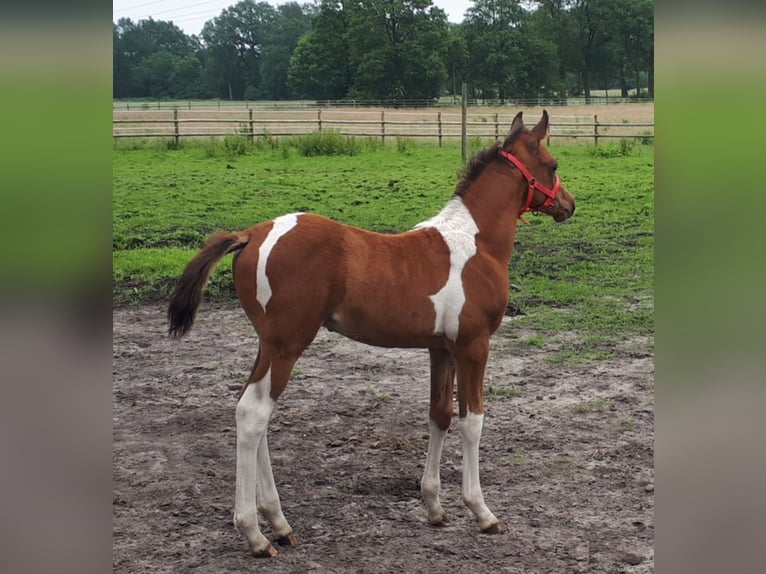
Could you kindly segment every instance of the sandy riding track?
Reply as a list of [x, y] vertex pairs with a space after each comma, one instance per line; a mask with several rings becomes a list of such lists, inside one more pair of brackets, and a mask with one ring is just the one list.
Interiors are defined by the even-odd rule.
[[192, 333], [180, 343], [166, 338], [165, 308], [156, 305], [114, 310], [114, 464], [114, 573], [198, 573], [265, 572], [283, 573], [502, 572], [525, 574], [549, 572], [640, 573], [653, 572], [653, 375], [652, 340], [636, 340], [619, 346], [611, 360], [582, 364], [554, 364], [545, 358], [551, 350], [521, 344], [511, 319], [494, 335], [486, 385], [487, 411], [479, 461], [485, 500], [507, 528], [502, 535], [482, 535], [471, 513], [460, 501], [461, 453], [457, 421], [453, 422], [442, 459], [442, 500], [452, 524], [444, 529], [428, 526], [419, 493], [428, 436], [428, 352], [367, 347], [323, 330], [301, 359], [271, 421], [269, 440], [276, 480], [284, 510], [299, 539], [299, 546], [282, 548], [276, 559], [255, 560], [232, 523], [235, 470], [234, 408], [239, 386], [250, 372], [258, 340], [240, 308], [203, 305]]

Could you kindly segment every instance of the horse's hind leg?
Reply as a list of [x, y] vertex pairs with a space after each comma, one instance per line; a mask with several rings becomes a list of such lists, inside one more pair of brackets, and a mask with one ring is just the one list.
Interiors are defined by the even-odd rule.
[[428, 452], [421, 484], [421, 492], [427, 511], [429, 524], [445, 527], [448, 523], [439, 499], [440, 485], [440, 462], [443, 445], [451, 422], [453, 411], [453, 393], [455, 374], [455, 368], [450, 355], [448, 351], [441, 349], [430, 349], [431, 371], [431, 387], [429, 421], [430, 438]]
[[297, 545], [297, 540], [282, 511], [279, 497], [274, 480], [267, 440], [267, 433], [264, 433], [257, 450], [257, 468], [256, 495], [257, 507], [260, 512], [271, 524], [275, 540], [281, 545]]
[[283, 515], [272, 473], [266, 436], [268, 423], [277, 399], [285, 387], [293, 367], [300, 353], [285, 353], [274, 347], [262, 342], [258, 359], [245, 389], [236, 407], [237, 439], [237, 469], [234, 522], [239, 531], [246, 537], [252, 554], [257, 557], [270, 557], [277, 554], [276, 550], [260, 530], [258, 522], [258, 510], [271, 523], [276, 537], [280, 542], [294, 543], [296, 539], [292, 535], [292, 530]]

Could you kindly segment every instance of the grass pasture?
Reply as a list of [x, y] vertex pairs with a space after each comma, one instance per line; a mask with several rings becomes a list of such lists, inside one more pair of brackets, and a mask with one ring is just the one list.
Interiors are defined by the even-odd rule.
[[[113, 152], [113, 256], [114, 302], [120, 305], [166, 300], [182, 270], [209, 233], [222, 229], [239, 229], [290, 211], [311, 211], [364, 228], [385, 232], [403, 231], [438, 212], [452, 194], [460, 167], [460, 145], [435, 146], [400, 138], [385, 145], [366, 139], [336, 141], [337, 149], [318, 150], [339, 155], [307, 155], [304, 140], [259, 141], [255, 146], [234, 136], [221, 141], [202, 141], [168, 150], [166, 142], [118, 141]], [[598, 146], [550, 146], [559, 161], [561, 179], [577, 199], [577, 211], [571, 222], [557, 226], [548, 216], [529, 216], [530, 225], [520, 225], [510, 270], [512, 302], [520, 308], [518, 342], [543, 346], [566, 333], [575, 338], [564, 351], [550, 355], [553, 361], [609, 358], [622, 343], [638, 337], [652, 337], [653, 319], [653, 147], [622, 140]], [[230, 256], [216, 268], [207, 291], [207, 299], [232, 300]], [[473, 148], [490, 144], [474, 139]]]

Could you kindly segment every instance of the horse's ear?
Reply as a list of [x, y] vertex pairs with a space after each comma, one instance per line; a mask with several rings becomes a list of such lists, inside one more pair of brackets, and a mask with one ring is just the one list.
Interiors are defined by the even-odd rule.
[[522, 115], [523, 117], [523, 111], [519, 111], [512, 121], [511, 127], [509, 131], [509, 135], [523, 128], [524, 126], [523, 120]]
[[546, 136], [548, 131], [549, 123], [549, 117], [547, 111], [543, 109], [542, 117], [535, 127], [531, 130], [531, 132], [537, 141], [542, 141]]

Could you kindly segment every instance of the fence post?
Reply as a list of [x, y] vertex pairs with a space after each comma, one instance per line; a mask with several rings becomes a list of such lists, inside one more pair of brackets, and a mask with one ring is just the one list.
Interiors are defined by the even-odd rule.
[[385, 143], [385, 113], [383, 109], [381, 112], [381, 142], [383, 146]]
[[253, 122], [253, 112], [252, 108], [248, 108], [249, 116], [249, 121], [248, 119], [249, 127], [249, 132], [250, 138], [252, 143], [255, 143], [254, 127]]
[[157, 103], [157, 109], [159, 110], [161, 109], [160, 100], [158, 100]]
[[179, 145], [179, 130], [178, 113], [178, 109], [174, 107], [173, 111], [174, 131], [174, 136], [175, 148], [177, 149]]
[[598, 128], [599, 126], [598, 119], [597, 115], [594, 115], [594, 145], [596, 146], [598, 145], [599, 135]]
[[499, 140], [499, 114], [495, 113], [494, 117], [495, 125], [495, 140]]
[[191, 101], [188, 101], [188, 110], [191, 110]]
[[321, 110], [320, 108], [317, 112], [318, 132], [321, 133], [322, 133], [322, 125]]
[[438, 143], [439, 147], [442, 147], [442, 124], [441, 111], [437, 112], [438, 134]]
[[467, 119], [467, 84], [463, 81], [462, 86], [461, 120], [461, 154], [462, 162], [465, 163], [467, 154], [467, 127], [466, 123]]

